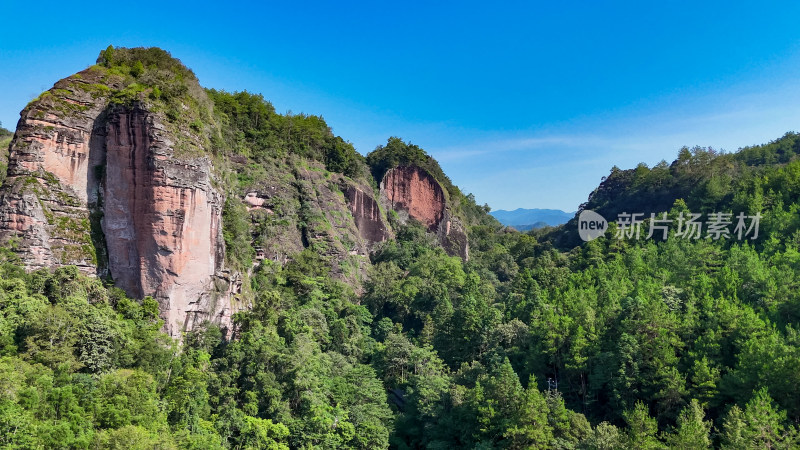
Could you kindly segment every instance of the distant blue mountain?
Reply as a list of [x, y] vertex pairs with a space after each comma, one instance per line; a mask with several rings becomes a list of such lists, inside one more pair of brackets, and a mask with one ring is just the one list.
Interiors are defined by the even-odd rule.
[[575, 213], [566, 212], [561, 210], [545, 209], [527, 209], [519, 208], [512, 211], [501, 210], [491, 211], [491, 215], [493, 216], [504, 225], [514, 227], [521, 231], [525, 231], [535, 228], [540, 228], [546, 226], [556, 226], [565, 223], [573, 217]]

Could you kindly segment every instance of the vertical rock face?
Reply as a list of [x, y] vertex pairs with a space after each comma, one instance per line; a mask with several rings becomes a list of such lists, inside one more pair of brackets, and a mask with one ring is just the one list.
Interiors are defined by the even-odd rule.
[[188, 327], [197, 313], [207, 313], [202, 309], [204, 296], [211, 290], [215, 275], [222, 269], [221, 199], [211, 186], [211, 165], [207, 158], [175, 159], [170, 143], [156, 116], [137, 106], [131, 109], [116, 107], [109, 112], [106, 139], [105, 185], [102, 196], [104, 215], [102, 222], [109, 258], [109, 270], [117, 285], [136, 298], [149, 295], [161, 300], [167, 330], [174, 335]]
[[401, 214], [401, 220], [407, 216], [420, 222], [427, 227], [428, 231], [436, 234], [440, 243], [449, 254], [459, 256], [463, 259], [468, 259], [468, 244], [465, 228], [459, 219], [451, 213], [442, 188], [435, 178], [422, 168], [415, 166], [400, 166], [389, 170], [384, 176], [381, 182], [381, 198], [387, 206]]
[[[421, 221], [451, 255], [468, 256], [465, 228], [448, 203], [447, 193], [431, 174], [415, 165], [392, 168], [382, 179], [380, 201], [375, 198], [370, 180], [327, 171], [326, 164], [298, 153], [257, 162], [241, 154], [213, 153], [221, 165], [215, 179], [210, 145], [221, 130], [213, 118], [212, 104], [189, 70], [179, 71], [174, 60], [167, 69], [149, 72], [150, 76], [183, 73], [184, 93], [167, 103], [153, 84], [133, 82], [136, 77], [98, 65], [60, 81], [23, 110], [10, 149], [7, 174], [0, 189], [0, 244], [15, 250], [29, 270], [75, 265], [84, 273], [109, 279], [137, 300], [150, 295], [159, 302], [166, 329], [173, 337], [207, 319], [231, 331], [231, 314], [248, 306], [240, 304], [243, 279], [247, 279], [249, 257], [235, 260], [241, 273], [226, 270], [222, 223], [223, 195], [217, 184], [221, 179], [240, 201], [250, 216], [250, 236], [256, 261], [270, 259], [282, 265], [308, 249], [330, 265], [332, 275], [359, 292], [369, 265], [369, 255], [375, 244], [393, 237], [384, 213], [389, 207], [400, 213], [401, 220], [411, 218]], [[245, 185], [231, 184], [229, 175], [243, 175], [240, 182], [252, 173], [256, 175]], [[182, 110], [195, 120], [178, 120]]]
[[97, 164], [98, 150], [104, 143], [97, 137], [98, 121], [106, 105], [106, 97], [94, 94], [85, 88], [98, 81], [95, 72], [87, 70], [75, 76], [62, 80], [23, 111], [10, 149], [8, 175], [0, 192], [0, 241], [7, 245], [12, 244], [20, 254], [28, 267], [32, 269], [62, 265], [75, 265], [85, 273], [95, 274], [98, 256], [93, 241], [94, 229], [88, 209], [90, 193], [97, 191], [97, 181], [89, 167]]
[[152, 296], [159, 301], [167, 331], [174, 337], [201, 320], [212, 320], [228, 328], [233, 308], [229, 299], [237, 292], [240, 278], [223, 270], [224, 250], [221, 226], [222, 198], [211, 185], [211, 162], [205, 157], [187, 157], [174, 154], [174, 137], [162, 125], [160, 117], [141, 106], [109, 106], [106, 89], [98, 91], [96, 85], [108, 82], [89, 69], [75, 76], [62, 80], [23, 111], [10, 151], [8, 175], [0, 191], [0, 242], [15, 249], [29, 269], [75, 265], [86, 274], [109, 276], [132, 297]]
[[351, 184], [347, 184], [343, 190], [360, 236], [364, 239], [372, 243], [379, 242], [386, 240], [390, 235], [386, 225], [382, 217], [378, 202], [374, 198], [371, 194], [362, 189]]
[[430, 232], [435, 232], [444, 217], [446, 203], [443, 191], [438, 182], [429, 174], [421, 168], [414, 166], [401, 166], [389, 170], [385, 175], [381, 184], [382, 188], [382, 193], [386, 198], [391, 208], [397, 211], [406, 211], [413, 218], [424, 224]]

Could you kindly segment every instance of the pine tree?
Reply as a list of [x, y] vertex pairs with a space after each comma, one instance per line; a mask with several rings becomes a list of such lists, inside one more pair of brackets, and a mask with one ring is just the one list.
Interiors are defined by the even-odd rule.
[[650, 416], [646, 405], [641, 402], [636, 402], [634, 409], [625, 412], [624, 417], [628, 425], [628, 443], [631, 448], [640, 449], [661, 449], [663, 446], [656, 437], [658, 430], [658, 426], [656, 420]]
[[711, 425], [710, 421], [703, 421], [705, 413], [697, 400], [693, 399], [681, 412], [678, 418], [677, 426], [673, 433], [666, 436], [666, 441], [670, 448], [678, 448], [687, 450], [692, 449], [706, 449], [710, 447], [711, 443], [709, 438], [709, 434]]

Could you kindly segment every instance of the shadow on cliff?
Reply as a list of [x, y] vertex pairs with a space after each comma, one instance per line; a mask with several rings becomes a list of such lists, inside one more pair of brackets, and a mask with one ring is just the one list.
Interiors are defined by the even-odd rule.
[[89, 158], [86, 189], [87, 201], [89, 212], [91, 239], [95, 250], [96, 258], [97, 276], [110, 281], [112, 277], [109, 267], [108, 249], [104, 232], [102, 227], [103, 215], [103, 194], [105, 182], [106, 156], [106, 138], [107, 134], [106, 126], [109, 110], [105, 109], [94, 121], [89, 142]]

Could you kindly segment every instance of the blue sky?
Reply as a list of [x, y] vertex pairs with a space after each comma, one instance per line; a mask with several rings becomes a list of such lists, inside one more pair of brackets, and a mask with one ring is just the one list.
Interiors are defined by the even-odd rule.
[[680, 146], [709, 146], [730, 151], [778, 138], [787, 131], [800, 130], [800, 2], [767, 2], [758, 8], [753, 2], [507, 2], [500, 6], [482, 2], [313, 3], [194, 2], [177, 7], [164, 2], [141, 2], [95, 6], [41, 2], [1, 6], [4, 19], [0, 29], [0, 122], [13, 129], [24, 105], [59, 79], [89, 66], [105, 46], [161, 46], [192, 68], [205, 87], [260, 92], [282, 112], [321, 114], [338, 133], [365, 154], [394, 134], [423, 147], [439, 161], [454, 183], [494, 209], [555, 208], [574, 211], [614, 164], [622, 168], [673, 160]]

